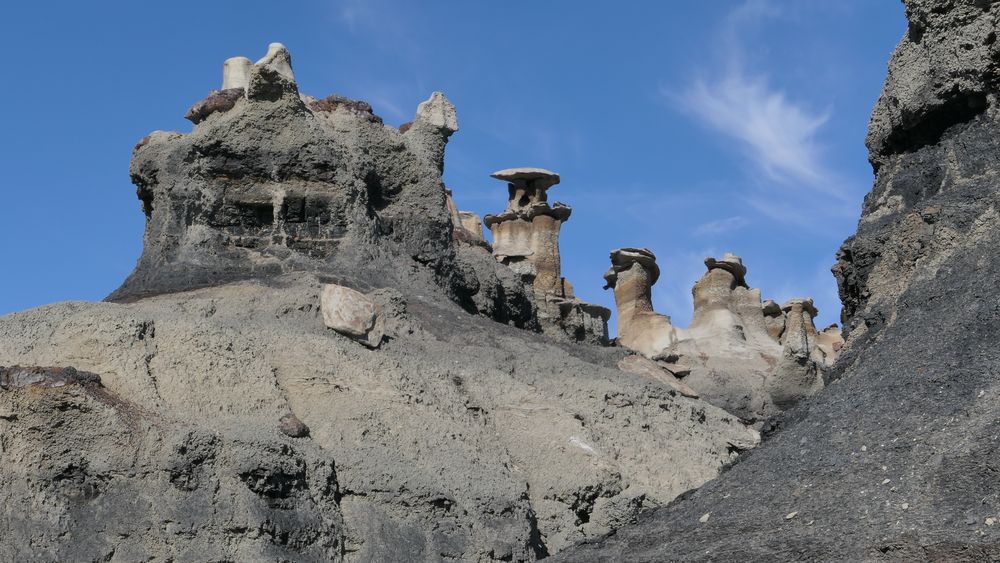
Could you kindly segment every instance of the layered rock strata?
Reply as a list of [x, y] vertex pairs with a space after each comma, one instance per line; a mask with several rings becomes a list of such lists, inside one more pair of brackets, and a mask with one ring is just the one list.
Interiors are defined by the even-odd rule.
[[1000, 319], [995, 287], [1000, 275], [1000, 111], [1000, 4], [984, 1], [905, 0], [909, 24], [889, 63], [889, 76], [872, 115], [867, 142], [876, 177], [856, 232], [841, 248], [834, 271], [840, 287], [847, 340], [830, 376], [836, 382], [776, 420], [763, 445], [717, 480], [615, 535], [555, 558], [566, 561], [943, 561], [988, 561], [1000, 558], [1000, 504], [995, 467], [999, 454], [1000, 352], [996, 345]]
[[498, 215], [487, 215], [483, 220], [491, 231], [493, 255], [501, 263], [506, 265], [532, 287], [536, 296], [540, 324], [546, 333], [592, 344], [604, 345], [608, 343], [608, 322], [611, 312], [604, 307], [582, 301], [574, 296], [572, 284], [561, 275], [561, 259], [559, 249], [559, 240], [562, 224], [568, 220], [572, 211], [570, 207], [560, 202], [549, 204], [547, 190], [560, 182], [560, 176], [554, 172], [538, 168], [513, 168], [494, 172], [491, 177], [508, 182], [508, 201], [506, 209]]

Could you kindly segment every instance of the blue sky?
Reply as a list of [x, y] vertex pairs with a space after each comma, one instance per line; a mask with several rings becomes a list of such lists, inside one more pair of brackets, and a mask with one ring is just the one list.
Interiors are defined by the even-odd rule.
[[11, 3], [0, 25], [9, 50], [0, 104], [5, 109], [0, 138], [5, 227], [0, 242], [5, 272], [0, 283], [0, 314], [62, 300], [100, 300], [126, 277], [141, 252], [143, 217], [127, 172], [132, 145], [152, 130], [191, 130], [184, 111], [221, 82], [221, 63], [230, 56], [261, 57], [272, 40], [287, 44], [302, 92], [319, 97], [334, 93], [367, 100], [389, 124], [409, 122], [418, 103], [440, 89], [458, 106], [460, 129], [449, 145], [444, 176], [460, 208], [484, 214], [504, 209], [505, 187], [487, 175], [496, 169], [538, 165], [559, 172], [564, 180], [550, 194], [575, 208], [561, 239], [564, 272], [584, 299], [613, 307], [613, 295], [601, 289], [610, 249], [642, 245], [656, 252], [663, 274], [653, 293], [656, 307], [684, 326], [691, 316], [690, 286], [704, 272], [703, 257], [732, 251], [744, 257], [750, 285], [779, 301], [795, 296], [812, 296], [821, 310], [819, 325], [837, 321], [840, 307], [830, 269], [837, 247], [854, 229], [872, 177], [863, 143], [868, 117], [884, 80], [888, 55], [906, 28], [902, 7], [896, 0], [817, 2], [790, 0], [637, 2], [328, 0], [292, 2], [149, 2]]

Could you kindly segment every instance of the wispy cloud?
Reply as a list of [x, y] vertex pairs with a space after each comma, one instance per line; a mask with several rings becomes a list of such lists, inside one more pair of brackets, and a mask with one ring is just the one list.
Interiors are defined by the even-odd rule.
[[729, 232], [740, 229], [748, 225], [749, 221], [745, 218], [741, 216], [734, 216], [726, 218], [712, 221], [704, 223], [695, 228], [694, 233], [699, 236], [716, 235]]
[[[680, 93], [663, 88], [663, 94], [704, 125], [736, 143], [744, 157], [750, 173], [751, 190], [741, 197], [754, 208], [768, 215], [778, 199], [786, 206], [797, 207], [799, 203], [809, 203], [809, 207], [816, 208], [819, 197], [825, 207], [824, 212], [833, 214], [854, 213], [850, 196], [844, 189], [845, 184], [827, 163], [822, 142], [824, 127], [833, 115], [829, 108], [817, 109], [775, 87], [767, 72], [755, 69], [751, 61], [745, 60], [745, 53], [751, 51], [746, 35], [768, 21], [782, 16], [782, 12], [768, 0], [749, 0], [729, 14], [719, 31], [717, 72], [697, 76]], [[783, 214], [771, 217], [795, 224], [801, 214]]]

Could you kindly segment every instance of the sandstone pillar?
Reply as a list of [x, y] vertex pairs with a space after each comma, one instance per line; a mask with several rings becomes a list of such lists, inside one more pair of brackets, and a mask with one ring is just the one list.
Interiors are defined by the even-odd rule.
[[547, 170], [535, 168], [516, 168], [495, 172], [490, 176], [508, 182], [509, 199], [506, 210], [498, 215], [486, 215], [485, 222], [492, 232], [495, 257], [527, 277], [532, 277], [536, 292], [561, 296], [568, 296], [561, 273], [559, 242], [561, 226], [570, 216], [571, 208], [558, 202], [551, 206], [547, 202], [547, 190], [560, 181], [559, 175]]
[[619, 341], [622, 345], [648, 357], [653, 357], [678, 342], [678, 332], [668, 316], [656, 313], [653, 309], [651, 297], [651, 287], [658, 280], [660, 272], [655, 260], [655, 256], [649, 249], [635, 248], [624, 248], [613, 251], [610, 255], [612, 266], [604, 276], [607, 283], [605, 289], [614, 288], [616, 305], [618, 312], [618, 325]]

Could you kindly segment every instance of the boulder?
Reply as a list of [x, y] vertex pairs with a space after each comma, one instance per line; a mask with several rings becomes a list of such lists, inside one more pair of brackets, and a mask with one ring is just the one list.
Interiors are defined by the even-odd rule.
[[366, 295], [355, 290], [334, 284], [328, 284], [323, 287], [320, 299], [323, 319], [326, 326], [371, 348], [376, 348], [381, 344], [384, 334], [384, 318], [378, 304]]

